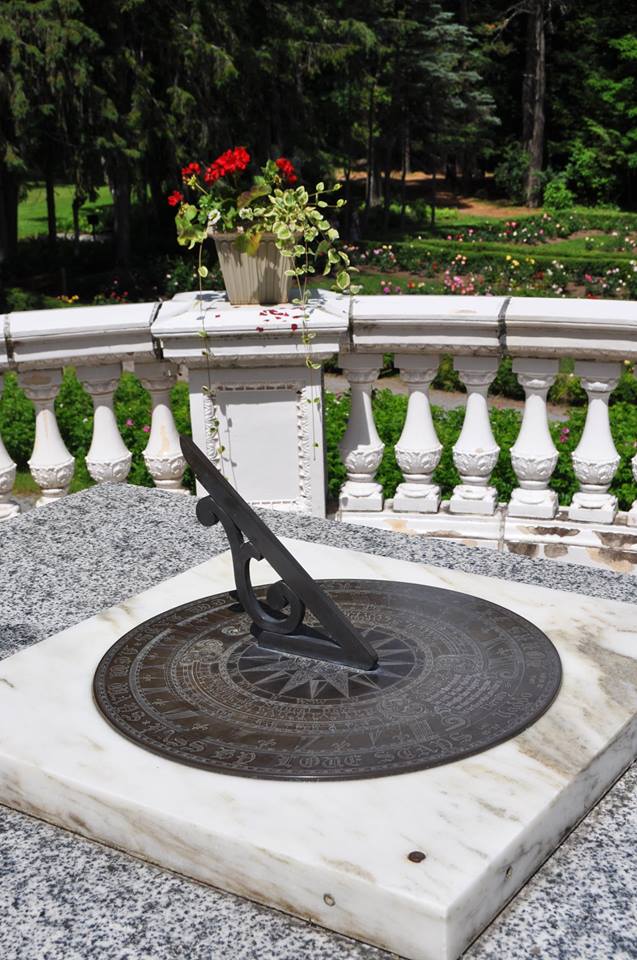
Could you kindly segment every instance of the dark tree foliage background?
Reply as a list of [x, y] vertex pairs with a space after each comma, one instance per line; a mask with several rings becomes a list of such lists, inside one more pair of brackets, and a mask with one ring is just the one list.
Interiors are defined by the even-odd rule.
[[363, 229], [373, 207], [386, 211], [412, 168], [432, 174], [432, 195], [440, 175], [466, 191], [480, 189], [489, 170], [503, 194], [536, 207], [548, 182], [560, 179], [582, 201], [635, 207], [637, 200], [637, 42], [633, 5], [619, 0], [396, 0], [232, 0], [100, 0], [2, 0], [0, 23], [0, 262], [7, 271], [17, 252], [17, 207], [24, 184], [37, 179], [47, 185], [50, 255], [56, 246], [54, 183], [74, 184], [76, 211], [106, 181], [113, 195], [115, 257], [119, 263], [129, 263], [137, 237], [169, 237], [173, 218], [164, 198], [179, 182], [179, 167], [191, 160], [209, 161], [229, 146], [243, 143], [260, 160], [283, 153], [291, 158], [308, 181], [342, 170], [346, 197], [352, 195], [354, 174], [367, 173], [360, 215], [348, 204], [344, 232]]

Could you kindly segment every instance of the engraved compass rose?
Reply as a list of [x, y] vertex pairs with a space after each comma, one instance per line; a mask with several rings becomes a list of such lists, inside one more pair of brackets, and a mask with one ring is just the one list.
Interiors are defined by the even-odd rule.
[[[554, 645], [538, 627], [509, 610], [477, 597], [421, 584], [368, 580], [313, 580], [190, 440], [181, 439], [186, 459], [211, 495], [198, 502], [197, 514], [202, 524], [223, 523], [232, 551], [236, 590], [183, 604], [135, 627], [104, 654], [94, 677], [94, 698], [102, 714], [119, 732], [139, 746], [171, 760], [219, 773], [268, 779], [341, 780], [394, 775], [452, 762], [489, 748], [523, 731], [549, 707], [561, 686], [561, 663]], [[267, 587], [253, 588], [249, 574], [250, 560], [265, 558], [282, 579]]]

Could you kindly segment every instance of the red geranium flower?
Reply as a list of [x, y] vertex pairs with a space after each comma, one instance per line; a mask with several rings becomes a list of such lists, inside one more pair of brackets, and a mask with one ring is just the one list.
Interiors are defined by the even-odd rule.
[[184, 195], [179, 191], [175, 189], [172, 194], [168, 196], [167, 200], [168, 204], [172, 206], [176, 206], [184, 200]]
[[240, 172], [246, 169], [250, 161], [250, 155], [244, 147], [235, 147], [237, 148], [227, 150], [213, 161], [206, 169], [204, 176], [205, 182], [211, 184], [230, 173]]
[[181, 169], [182, 177], [184, 181], [188, 180], [191, 176], [200, 174], [201, 168], [198, 162], [195, 161], [190, 163], [186, 166]]
[[298, 179], [294, 166], [286, 157], [279, 157], [275, 162], [280, 171], [282, 176], [286, 179], [289, 184], [294, 184]]

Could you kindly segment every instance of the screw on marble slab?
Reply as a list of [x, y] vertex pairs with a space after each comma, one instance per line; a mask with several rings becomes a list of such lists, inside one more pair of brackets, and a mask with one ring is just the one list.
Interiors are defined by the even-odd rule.
[[419, 863], [426, 859], [426, 854], [421, 851], [413, 851], [408, 854], [407, 859], [414, 863]]
[[330, 906], [334, 906], [335, 904], [335, 899], [329, 894], [325, 894], [323, 898], [326, 905]]

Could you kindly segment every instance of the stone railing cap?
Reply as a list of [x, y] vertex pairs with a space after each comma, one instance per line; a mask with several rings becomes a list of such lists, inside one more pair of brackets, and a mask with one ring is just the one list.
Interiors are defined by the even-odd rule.
[[593, 360], [620, 360], [637, 356], [637, 303], [633, 301], [515, 297], [511, 299], [506, 311], [506, 349], [514, 355], [541, 356], [555, 356], [560, 355]]
[[468, 320], [496, 323], [506, 300], [504, 297], [435, 295], [359, 295], [352, 299], [352, 317], [355, 322], [359, 320], [385, 320], [408, 324], [425, 323], [430, 320], [464, 323]]
[[402, 353], [417, 352], [467, 354], [497, 354], [501, 349], [499, 338], [500, 317], [506, 302], [505, 297], [402, 295], [370, 295], [354, 297], [352, 305], [352, 328], [351, 347], [354, 351], [373, 352], [393, 351]]
[[7, 327], [13, 363], [21, 368], [74, 364], [100, 364], [106, 356], [112, 361], [143, 355], [154, 356], [150, 325], [158, 307], [158, 303], [139, 303], [34, 311], [16, 312], [9, 315]]
[[[196, 291], [176, 295], [172, 300], [162, 303], [152, 327], [153, 336], [188, 337], [201, 331], [203, 321], [206, 331], [211, 338], [252, 336], [260, 326], [269, 333], [288, 333], [292, 323], [300, 325], [303, 313], [301, 308], [290, 303], [269, 306], [255, 305], [231, 305], [223, 293], [205, 292], [202, 296]], [[319, 290], [314, 293], [308, 306], [308, 324], [315, 330], [339, 332], [347, 330], [350, 298], [327, 291]]]

